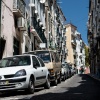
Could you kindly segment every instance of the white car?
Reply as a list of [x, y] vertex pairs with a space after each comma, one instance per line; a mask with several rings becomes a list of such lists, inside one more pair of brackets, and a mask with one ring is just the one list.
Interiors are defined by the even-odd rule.
[[68, 78], [67, 67], [66, 69], [66, 64], [63, 63], [62, 66], [61, 72], [62, 76], [62, 80], [64, 81]]
[[23, 89], [28, 91], [30, 93], [34, 93], [35, 87], [38, 86], [43, 85], [44, 87], [49, 89], [50, 87], [49, 71], [48, 70], [45, 66], [43, 61], [40, 59], [42, 58], [40, 58], [35, 55], [20, 55], [16, 56], [4, 58], [0, 61], [0, 91], [17, 90]]

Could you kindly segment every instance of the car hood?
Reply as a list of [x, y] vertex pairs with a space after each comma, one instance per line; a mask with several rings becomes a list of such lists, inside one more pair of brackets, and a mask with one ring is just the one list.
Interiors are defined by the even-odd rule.
[[10, 67], [0, 68], [0, 75], [15, 74], [17, 71], [24, 69], [27, 69], [29, 67], [27, 66], [19, 66], [21, 67], [17, 66], [13, 66], [15, 67]]

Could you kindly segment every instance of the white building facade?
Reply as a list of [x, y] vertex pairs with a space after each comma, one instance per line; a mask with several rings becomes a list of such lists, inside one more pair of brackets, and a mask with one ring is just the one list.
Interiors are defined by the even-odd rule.
[[76, 35], [76, 57], [75, 61], [77, 72], [79, 75], [80, 73], [81, 68], [85, 68], [85, 51], [84, 46], [85, 46], [83, 41], [81, 37], [81, 34], [80, 33], [76, 31], [75, 33]]

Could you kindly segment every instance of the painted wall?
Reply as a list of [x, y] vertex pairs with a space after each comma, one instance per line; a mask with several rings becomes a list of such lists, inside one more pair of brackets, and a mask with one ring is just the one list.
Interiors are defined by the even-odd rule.
[[66, 43], [68, 50], [67, 62], [69, 63], [69, 62], [73, 64], [74, 62], [73, 54], [73, 50], [71, 42], [71, 27], [69, 26], [66, 27], [65, 25], [66, 29], [66, 34], [65, 32], [67, 39]]
[[14, 22], [14, 18], [12, 10], [13, 5], [12, 7], [13, 1], [14, 0], [10, 0], [10, 3], [9, 0], [4, 0], [2, 1], [1, 16], [1, 37], [3, 37], [6, 41], [5, 49], [4, 52], [3, 57], [10, 56], [14, 55], [13, 54], [13, 37], [15, 34]]

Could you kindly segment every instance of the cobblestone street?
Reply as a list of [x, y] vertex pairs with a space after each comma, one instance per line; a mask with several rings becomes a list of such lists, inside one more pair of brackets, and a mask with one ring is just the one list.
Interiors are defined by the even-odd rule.
[[73, 77], [68, 83], [69, 84], [62, 84], [65, 85], [60, 87], [62, 91], [62, 87], [65, 91], [66, 89], [66, 92], [60, 93], [55, 93], [57, 92], [56, 89], [54, 93], [48, 93], [43, 95], [35, 96], [32, 98], [30, 99], [33, 100], [100, 100], [100, 93], [99, 95], [100, 91], [100, 83], [95, 80], [91, 80], [93, 79], [86, 75], [77, 75]]
[[[87, 75], [83, 74], [84, 75], [75, 75], [60, 84], [57, 85], [59, 86], [52, 86], [49, 90], [47, 89], [48, 90], [43, 89], [37, 90], [37, 88], [35, 93], [30, 95], [23, 92], [17, 92], [9, 94], [1, 95], [1, 96], [0, 100], [16, 100], [14, 99], [19, 100], [100, 100], [100, 83], [98, 81]], [[4, 96], [7, 95], [9, 96]]]

